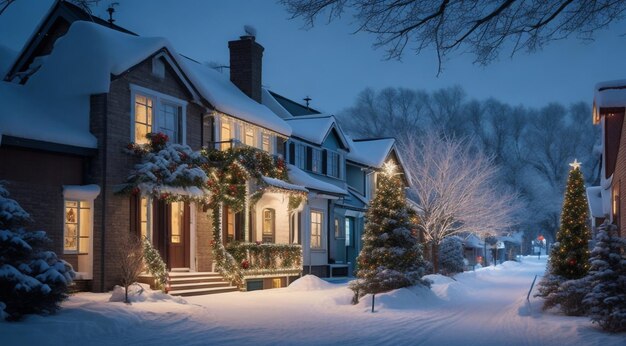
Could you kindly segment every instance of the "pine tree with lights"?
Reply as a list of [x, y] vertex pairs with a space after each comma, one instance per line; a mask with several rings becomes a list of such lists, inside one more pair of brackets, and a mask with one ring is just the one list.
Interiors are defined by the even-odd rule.
[[418, 242], [415, 234], [411, 231], [412, 227], [402, 182], [393, 165], [388, 162], [378, 176], [378, 185], [376, 194], [366, 214], [367, 221], [363, 238], [363, 248], [358, 257], [357, 279], [350, 284], [350, 288], [356, 293], [353, 303], [357, 303], [359, 298], [367, 294], [375, 294], [418, 284], [429, 286], [429, 281], [421, 279], [425, 272], [421, 246]]
[[589, 247], [590, 231], [587, 223], [588, 219], [588, 207], [583, 175], [580, 169], [580, 163], [576, 161], [570, 164], [572, 168], [569, 173], [561, 217], [561, 224], [553, 250], [551, 251], [546, 274], [539, 284], [537, 296], [545, 297], [544, 309], [559, 305], [562, 311], [569, 315], [581, 315], [585, 313], [582, 301], [589, 288], [585, 277], [589, 270]]

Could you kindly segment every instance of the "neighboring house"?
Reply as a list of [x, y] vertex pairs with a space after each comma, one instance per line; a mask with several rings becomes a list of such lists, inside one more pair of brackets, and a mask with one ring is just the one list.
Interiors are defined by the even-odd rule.
[[602, 146], [601, 173], [600, 186], [588, 187], [587, 193], [590, 209], [590, 215], [593, 225], [597, 226], [606, 220], [613, 224], [617, 225], [621, 236], [625, 234], [621, 220], [621, 216], [626, 214], [626, 203], [622, 203], [621, 185], [622, 181], [626, 182], [626, 148], [624, 148], [626, 141], [621, 140], [625, 138], [623, 125], [626, 107], [626, 81], [619, 80], [600, 83], [595, 86], [595, 91], [593, 107], [593, 123], [601, 126]]

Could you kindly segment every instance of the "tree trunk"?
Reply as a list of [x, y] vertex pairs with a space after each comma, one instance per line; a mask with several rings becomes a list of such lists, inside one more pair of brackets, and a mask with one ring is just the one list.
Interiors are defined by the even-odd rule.
[[431, 255], [433, 267], [433, 273], [435, 273], [435, 274], [439, 272], [438, 255], [438, 246], [437, 242], [433, 241], [431, 244]]

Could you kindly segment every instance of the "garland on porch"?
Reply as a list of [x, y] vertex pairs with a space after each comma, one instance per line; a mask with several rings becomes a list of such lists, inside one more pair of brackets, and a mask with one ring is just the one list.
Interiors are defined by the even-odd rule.
[[165, 290], [167, 282], [167, 269], [165, 264], [158, 251], [154, 248], [149, 240], [144, 236], [142, 240], [143, 245], [144, 259], [145, 264], [148, 271], [155, 279], [155, 283], [158, 289]]
[[233, 257], [236, 262], [240, 264], [241, 269], [244, 271], [244, 275], [249, 272], [258, 271], [262, 269], [272, 270], [279, 269], [299, 269], [301, 265], [302, 251], [302, 246], [295, 244], [276, 244], [256, 242], [252, 243], [235, 242], [227, 245], [226, 249]]

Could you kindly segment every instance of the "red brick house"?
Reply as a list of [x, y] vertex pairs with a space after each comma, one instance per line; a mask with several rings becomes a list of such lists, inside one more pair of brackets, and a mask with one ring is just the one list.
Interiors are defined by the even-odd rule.
[[593, 108], [593, 123], [602, 127], [602, 144], [601, 177], [600, 186], [588, 187], [587, 192], [590, 207], [592, 223], [595, 227], [606, 219], [618, 226], [621, 237], [626, 233], [624, 229], [625, 225], [622, 221], [621, 215], [626, 215], [626, 203], [622, 203], [623, 197], [621, 193], [622, 182], [626, 183], [626, 130], [623, 125], [626, 108], [626, 80], [618, 80], [598, 83], [595, 88]]
[[260, 64], [263, 48], [250, 36], [229, 43], [231, 54], [231, 82], [219, 73], [177, 53], [165, 39], [140, 37], [124, 29], [87, 15], [71, 3], [57, 1], [0, 82], [0, 99], [4, 107], [0, 112], [0, 176], [15, 199], [30, 213], [34, 220], [33, 228], [46, 230], [52, 240], [52, 249], [73, 265], [83, 283], [92, 291], [106, 291], [119, 281], [116, 261], [121, 243], [129, 232], [147, 236], [162, 255], [169, 269], [180, 269], [193, 272], [208, 272], [213, 270], [211, 250], [212, 231], [210, 215], [192, 203], [154, 201], [146, 197], [122, 195], [118, 193], [138, 159], [123, 152], [129, 142], [142, 143], [147, 132], [164, 132], [174, 142], [188, 145], [195, 150], [222, 140], [245, 139], [245, 144], [276, 155], [284, 155], [284, 144], [291, 131], [286, 123], [260, 103]]

